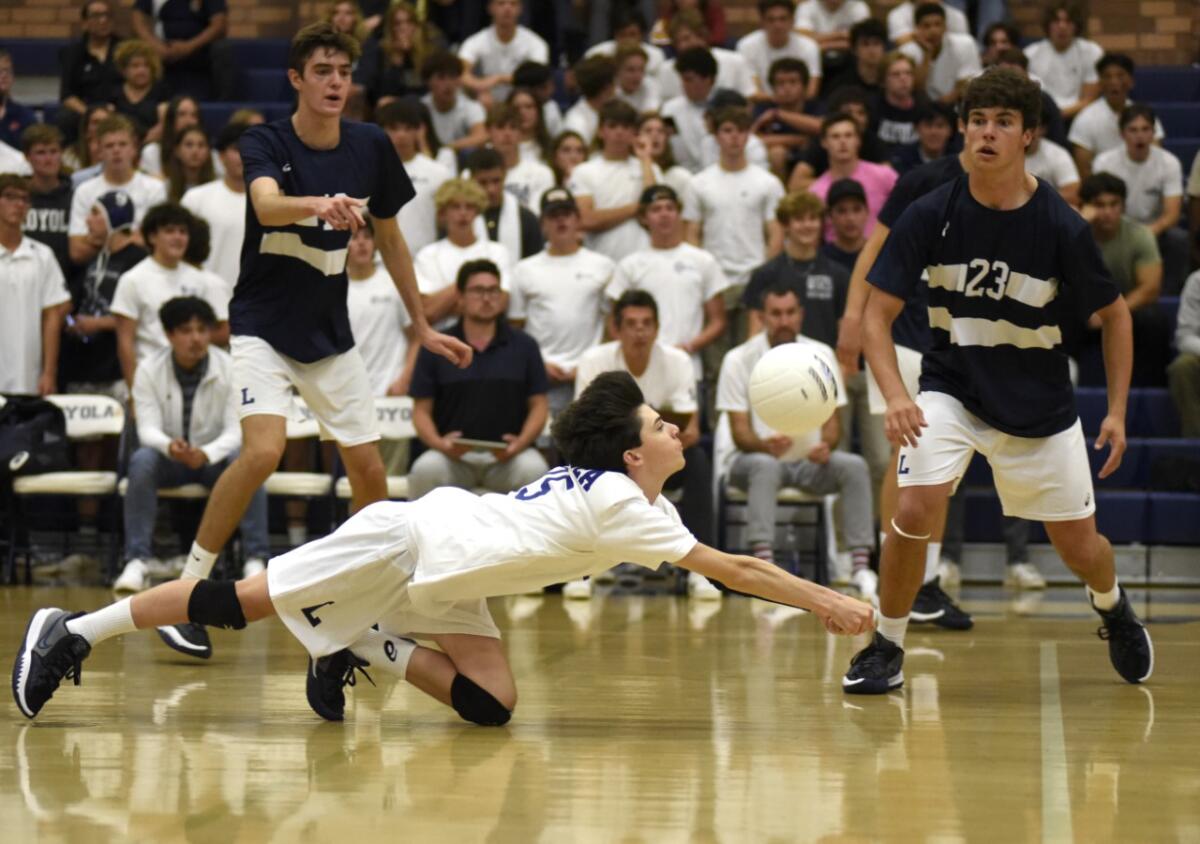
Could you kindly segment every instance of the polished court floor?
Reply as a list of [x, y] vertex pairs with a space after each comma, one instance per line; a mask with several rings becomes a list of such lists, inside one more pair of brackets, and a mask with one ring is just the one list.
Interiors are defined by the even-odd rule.
[[[402, 683], [352, 689], [345, 724], [322, 723], [305, 706], [303, 652], [275, 619], [237, 633], [215, 632], [212, 662], [184, 661], [148, 632], [101, 644], [85, 664], [81, 687], [63, 686], [37, 720], [29, 723], [7, 698], [0, 719], [0, 842], [588, 842], [993, 841], [1200, 842], [1200, 592], [1136, 592], [1138, 612], [1151, 619], [1158, 666], [1150, 684], [1137, 688], [1119, 682], [1076, 588], [1020, 603], [999, 589], [968, 589], [964, 600], [979, 622], [972, 633], [909, 631], [905, 688], [882, 698], [849, 698], [840, 691], [840, 676], [859, 642], [828, 637], [813, 620], [738, 597], [707, 607], [669, 596], [607, 595], [567, 606], [558, 596], [496, 600], [492, 609], [506, 636], [521, 695], [515, 719], [503, 730], [472, 727]], [[99, 588], [0, 588], [0, 658], [9, 666], [30, 610], [43, 604], [92, 609], [108, 599]]]

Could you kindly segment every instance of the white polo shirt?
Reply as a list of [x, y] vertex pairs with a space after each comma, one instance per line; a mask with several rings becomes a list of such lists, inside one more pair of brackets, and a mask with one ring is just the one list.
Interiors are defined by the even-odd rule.
[[52, 250], [43, 244], [24, 235], [12, 252], [0, 245], [0, 342], [0, 392], [36, 394], [42, 367], [42, 313], [44, 309], [64, 304], [71, 300], [64, 277]]

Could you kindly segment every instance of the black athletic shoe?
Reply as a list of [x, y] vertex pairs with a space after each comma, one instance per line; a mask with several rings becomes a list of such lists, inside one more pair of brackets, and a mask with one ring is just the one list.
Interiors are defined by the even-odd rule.
[[163, 626], [156, 628], [159, 636], [165, 644], [180, 653], [200, 659], [209, 659], [212, 654], [212, 645], [205, 626], [190, 622], [180, 624]]
[[15, 702], [27, 718], [35, 717], [55, 692], [64, 678], [73, 679], [76, 686], [80, 684], [82, 661], [90, 654], [91, 646], [84, 637], [69, 632], [65, 625], [67, 621], [85, 615], [54, 608], [46, 608], [37, 611], [30, 620], [24, 639], [15, 659], [12, 676], [12, 689]]
[[1117, 673], [1129, 683], [1138, 684], [1149, 678], [1153, 672], [1154, 658], [1152, 643], [1148, 631], [1135, 614], [1123, 588], [1120, 589], [1120, 601], [1111, 610], [1105, 611], [1093, 607], [1103, 620], [1103, 625], [1096, 631], [1099, 638], [1108, 641], [1110, 660]]
[[309, 705], [317, 715], [329, 721], [342, 721], [344, 717], [345, 699], [343, 687], [356, 685], [355, 671], [360, 671], [373, 686], [373, 681], [364, 669], [370, 663], [357, 657], [346, 648], [333, 654], [314, 660], [310, 656], [306, 684], [306, 694]]
[[916, 597], [910, 613], [910, 622], [932, 624], [949, 630], [970, 630], [973, 626], [973, 620], [970, 615], [957, 606], [949, 596], [941, 588], [939, 579], [935, 579], [921, 587]]
[[844, 692], [850, 694], [883, 694], [902, 685], [904, 680], [902, 670], [904, 651], [877, 632], [871, 643], [852, 658], [851, 665], [842, 682]]

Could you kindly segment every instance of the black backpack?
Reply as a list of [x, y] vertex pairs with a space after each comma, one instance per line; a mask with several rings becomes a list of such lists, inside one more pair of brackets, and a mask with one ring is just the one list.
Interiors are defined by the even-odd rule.
[[61, 408], [43, 398], [21, 395], [9, 395], [0, 411], [0, 480], [9, 480], [16, 477], [69, 469], [71, 464], [65, 417]]

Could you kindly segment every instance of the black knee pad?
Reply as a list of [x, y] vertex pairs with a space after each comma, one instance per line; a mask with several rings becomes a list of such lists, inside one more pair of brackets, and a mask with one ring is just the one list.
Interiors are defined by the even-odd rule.
[[188, 617], [191, 622], [208, 626], [238, 630], [243, 629], [247, 623], [239, 600], [236, 593], [235, 583], [231, 581], [216, 581], [201, 579], [197, 583], [190, 596], [188, 604]]
[[511, 711], [506, 708], [492, 695], [460, 672], [454, 678], [451, 688], [451, 696], [453, 708], [464, 720], [484, 726], [502, 726], [511, 719]]

